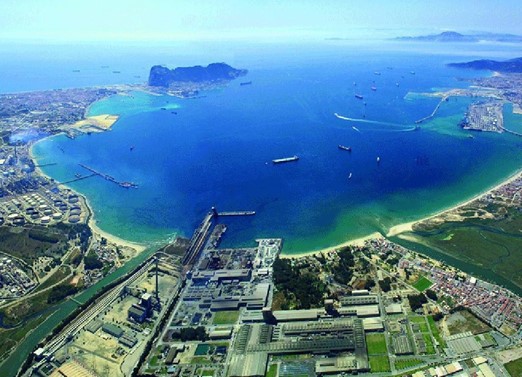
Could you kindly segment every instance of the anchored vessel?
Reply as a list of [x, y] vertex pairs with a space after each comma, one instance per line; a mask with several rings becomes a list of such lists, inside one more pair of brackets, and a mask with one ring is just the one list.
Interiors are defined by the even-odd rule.
[[284, 163], [289, 162], [296, 161], [300, 158], [296, 155], [293, 155], [295, 156], [285, 158], [275, 159], [271, 161], [275, 164]]
[[363, 96], [359, 94], [355, 94], [355, 98], [359, 99], [363, 99]]
[[248, 81], [246, 82], [242, 82], [241, 81], [240, 86], [251, 85], [252, 83], [252, 81]]
[[342, 145], [338, 145], [338, 148], [342, 150], [344, 150], [350, 152], [352, 151], [352, 148], [351, 147], [347, 147]]

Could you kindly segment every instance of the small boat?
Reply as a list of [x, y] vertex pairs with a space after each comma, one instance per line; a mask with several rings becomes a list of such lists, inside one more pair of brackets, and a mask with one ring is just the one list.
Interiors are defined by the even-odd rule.
[[378, 89], [374, 86], [372, 86], [371, 89], [372, 91], [376, 91]]
[[355, 98], [363, 100], [361, 99], [365, 98], [363, 96], [359, 94], [355, 94]]
[[71, 72], [78, 73], [81, 71], [79, 69], [76, 69]]
[[251, 85], [252, 83], [252, 81], [248, 81], [246, 82], [241, 82], [240, 85], [241, 86]]
[[349, 179], [353, 178], [352, 177], [352, 173], [350, 171], [348, 178]]
[[379, 156], [378, 156], [376, 160], [377, 163], [380, 163], [381, 160]]
[[415, 71], [411, 71], [410, 74], [415, 75]]
[[130, 149], [130, 151], [133, 151], [135, 147], [133, 146], [131, 146]]
[[380, 72], [376, 71], [375, 70], [374, 75], [376, 75], [380, 76], [382, 74]]
[[357, 127], [353, 126], [352, 129], [358, 132], [360, 132], [360, 131]]
[[77, 179], [82, 178], [82, 174], [78, 173], [76, 173], [75, 176]]
[[339, 149], [344, 150], [350, 152], [352, 151], [352, 149], [349, 145], [349, 147], [347, 147], [343, 145], [338, 145], [338, 147]]
[[117, 71], [112, 71], [112, 73], [117, 74], [121, 73], [121, 71], [119, 71], [115, 70]]
[[399, 85], [398, 81], [396, 84], [397, 88]]

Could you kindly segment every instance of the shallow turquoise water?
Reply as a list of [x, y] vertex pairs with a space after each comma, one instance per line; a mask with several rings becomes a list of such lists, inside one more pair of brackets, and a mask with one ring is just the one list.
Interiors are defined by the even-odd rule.
[[[225, 87], [203, 93], [200, 99], [181, 99], [135, 92], [132, 96], [117, 96], [92, 105], [89, 114], [117, 113], [121, 117], [110, 132], [71, 139], [61, 136], [47, 139], [33, 147], [40, 163], [57, 162], [55, 166], [46, 167], [45, 172], [58, 180], [67, 181], [77, 173], [85, 173], [78, 164], [83, 163], [119, 179], [139, 183], [138, 190], [127, 190], [95, 177], [71, 186], [88, 197], [101, 228], [124, 238], [137, 241], [166, 239], [175, 234], [189, 236], [212, 205], [223, 210], [256, 210], [255, 217], [226, 219], [230, 226], [224, 241], [225, 245], [249, 244], [258, 236], [284, 237], [284, 252], [289, 253], [318, 249], [375, 232], [386, 232], [391, 226], [420, 218], [460, 202], [496, 184], [522, 166], [521, 140], [515, 136], [477, 133], [471, 138], [457, 126], [471, 100], [464, 98], [453, 98], [443, 104], [435, 118], [423, 124], [421, 131], [413, 131], [414, 121], [431, 113], [439, 99], [422, 96], [405, 96], [409, 92], [429, 92], [436, 88], [465, 87], [468, 83], [455, 78], [478, 74], [447, 68], [444, 62], [455, 61], [456, 57], [418, 52], [364, 51], [321, 49], [316, 53], [298, 48], [283, 60], [270, 55], [263, 55], [263, 64], [253, 63], [246, 78], [254, 84], [242, 87], [237, 80]], [[296, 154], [300, 157], [298, 162], [273, 166], [270, 160]], [[522, 117], [509, 114], [507, 121], [513, 128], [520, 127]], [[352, 145], [353, 153], [338, 150], [337, 144]], [[360, 120], [352, 122], [336, 118], [333, 113]], [[363, 94], [364, 100], [356, 99], [354, 94]]]

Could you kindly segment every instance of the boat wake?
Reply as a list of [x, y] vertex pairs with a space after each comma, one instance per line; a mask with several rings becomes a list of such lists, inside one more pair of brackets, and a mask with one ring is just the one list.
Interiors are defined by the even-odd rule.
[[353, 118], [343, 116], [338, 114], [339, 113], [334, 113], [334, 117], [335, 116], [339, 119], [351, 122], [353, 122], [371, 124], [388, 126], [399, 127], [403, 128], [407, 127], [409, 128], [400, 130], [400, 132], [413, 131], [415, 130], [415, 126], [414, 128], [410, 128], [410, 126], [408, 126], [400, 124], [393, 124], [395, 123], [377, 121], [365, 119]]

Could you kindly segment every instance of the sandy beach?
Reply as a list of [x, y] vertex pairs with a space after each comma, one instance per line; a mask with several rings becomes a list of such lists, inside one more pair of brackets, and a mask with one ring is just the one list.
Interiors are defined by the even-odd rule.
[[128, 241], [113, 235], [99, 228], [93, 215], [91, 208], [89, 204], [87, 205], [89, 209], [90, 213], [88, 224], [92, 231], [95, 238], [97, 239], [102, 237], [106, 239], [110, 243], [120, 246], [125, 247], [129, 247], [135, 249], [137, 253], [139, 253], [146, 249], [145, 245], [134, 242]]
[[[437, 217], [467, 205], [487, 194], [500, 188], [514, 181], [522, 176], [522, 170], [517, 172], [499, 184], [475, 196], [470, 199], [453, 206], [421, 219], [405, 223], [399, 224], [390, 228], [385, 237], [397, 236], [403, 233], [410, 232], [413, 230], [413, 225], [417, 223]], [[300, 258], [306, 256], [322, 253], [327, 253], [341, 248], [347, 246], [362, 246], [367, 240], [380, 238], [384, 237], [381, 233], [376, 232], [367, 236], [352, 240], [349, 240], [343, 243], [330, 247], [318, 250], [312, 250], [308, 252], [304, 252], [295, 254], [285, 254], [281, 255], [281, 258]]]
[[[102, 237], [106, 239], [111, 243], [124, 247], [129, 247], [135, 249], [137, 253], [139, 253], [146, 249], [146, 245], [142, 244], [126, 240], [125, 240], [100, 229], [96, 223], [92, 209], [92, 207], [89, 202], [87, 198], [83, 195], [78, 193], [71, 188], [66, 185], [60, 185], [74, 192], [80, 196], [83, 200], [87, 209], [88, 213], [88, 224], [91, 229], [93, 233], [94, 238], [98, 239]], [[33, 152], [33, 146], [37, 143], [33, 143], [29, 148], [28, 153], [31, 159], [35, 162], [35, 158]], [[35, 167], [35, 171], [36, 173], [49, 179], [53, 179], [45, 174], [39, 167]], [[42, 139], [36, 142], [44, 140]]]
[[110, 114], [102, 114], [95, 116], [89, 116], [77, 122], [70, 127], [74, 128], [90, 130], [94, 127], [94, 131], [97, 128], [104, 131], [109, 130], [116, 121], [118, 120], [119, 116]]
[[443, 210], [437, 213], [418, 220], [401, 224], [391, 227], [385, 237], [392, 237], [400, 234], [405, 232], [409, 232], [413, 230], [413, 225], [417, 223], [421, 222], [440, 216], [444, 214], [465, 206], [486, 195], [514, 181], [522, 176], [522, 171], [519, 171], [501, 183], [475, 196], [468, 200], [458, 204], [458, 205]]
[[283, 254], [279, 256], [282, 258], [299, 258], [312, 255], [331, 252], [346, 246], [362, 246], [368, 240], [372, 239], [383, 238], [383, 237], [378, 231], [367, 236], [347, 241], [343, 243], [334, 246], [312, 251], [299, 253], [295, 254]]

